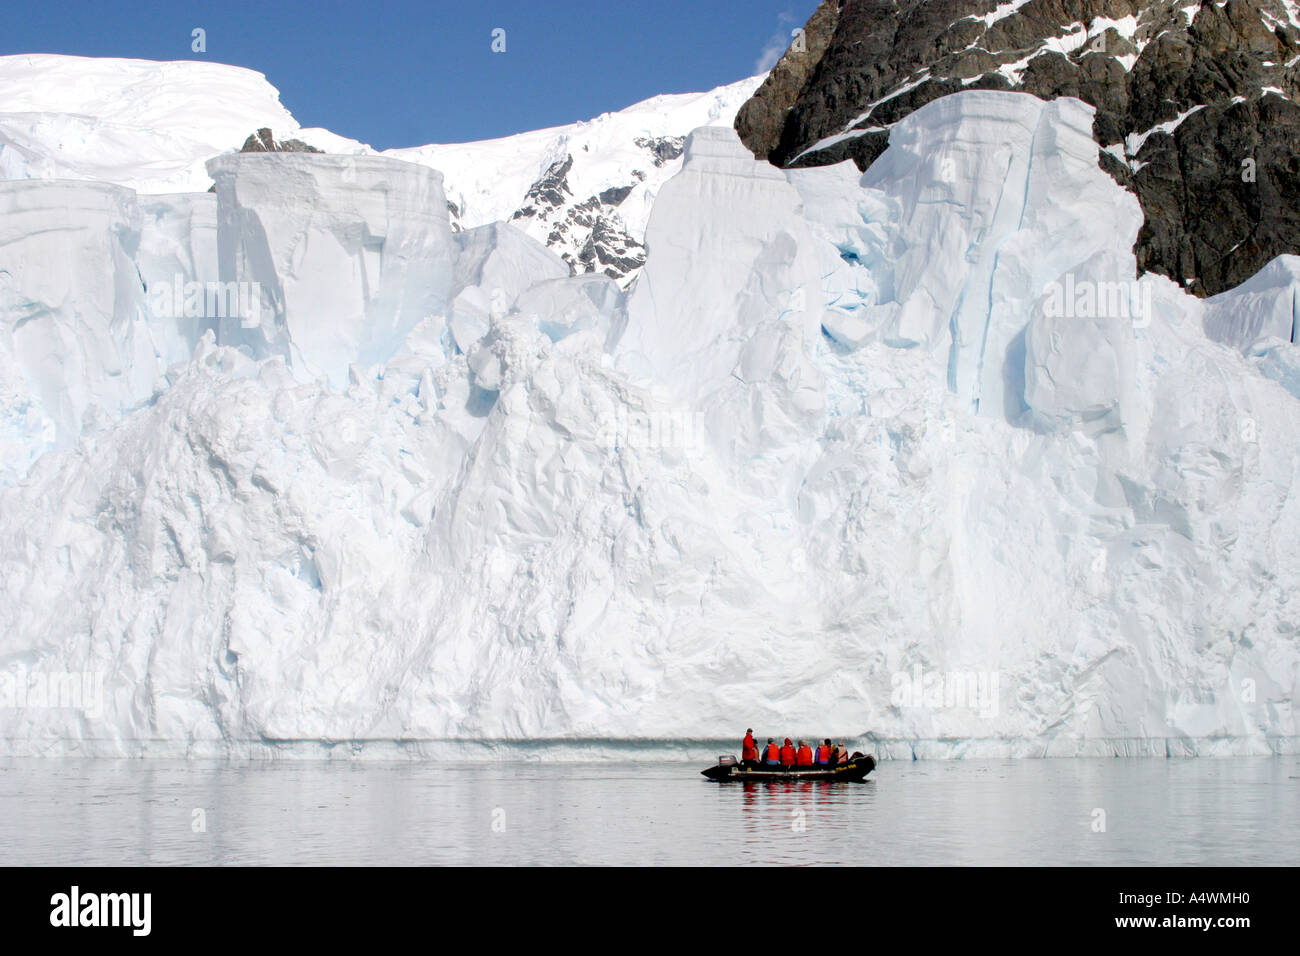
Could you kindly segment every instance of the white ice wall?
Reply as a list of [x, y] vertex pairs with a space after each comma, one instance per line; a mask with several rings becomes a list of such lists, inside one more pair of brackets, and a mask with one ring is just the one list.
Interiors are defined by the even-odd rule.
[[0, 364], [0, 386], [6, 395], [3, 428], [7, 453], [2, 477], [12, 480], [43, 450], [74, 445], [85, 423], [121, 416], [124, 409], [147, 396], [160, 370], [143, 308], [143, 291], [134, 263], [142, 226], [132, 191], [100, 183], [54, 182], [0, 182]]
[[800, 196], [781, 172], [765, 162], [756, 162], [731, 128], [701, 126], [688, 137], [681, 171], [661, 189], [646, 229], [647, 265], [629, 298], [626, 329], [616, 341], [619, 365], [631, 375], [652, 378], [669, 385], [684, 398], [693, 398], [730, 373], [753, 326], [783, 313], [798, 314], [791, 324], [807, 337], [816, 336], [820, 321], [820, 278], [811, 240], [800, 214]]
[[[726, 738], [738, 724], [872, 736], [882, 755], [1294, 752], [1300, 659], [1293, 596], [1300, 587], [1299, 417], [1287, 350], [1244, 353], [1205, 336], [1202, 304], [1166, 280], [1144, 276], [1152, 308], [1137, 321], [1054, 313], [1046, 304], [1051, 282], [1131, 276], [1130, 197], [1087, 161], [1080, 104], [1049, 105], [1019, 94], [967, 93], [923, 107], [881, 160], [893, 177], [864, 177], [845, 167], [778, 173], [739, 154], [734, 136], [696, 135], [682, 172], [662, 189], [650, 223], [649, 262], [626, 310], [565, 280], [536, 281], [455, 348], [444, 317], [420, 318], [384, 361], [364, 362], [357, 279], [379, 199], [292, 164], [283, 182], [230, 168], [242, 269], [285, 286], [284, 343], [310, 314], [331, 334], [316, 354], [355, 364], [341, 386], [299, 379], [294, 349], [243, 352], [204, 341], [151, 402], [0, 492], [0, 660], [5, 668], [102, 674], [103, 709], [0, 708], [0, 745], [13, 753], [269, 753], [313, 740], [389, 741], [385, 754], [451, 738]], [[990, 701], [899, 700], [898, 689], [915, 680], [982, 674]], [[532, 247], [497, 243], [504, 272], [531, 276]], [[579, 294], [596, 308], [570, 328]], [[942, 180], [947, 156], [964, 179]]]
[[[189, 359], [205, 330], [215, 327], [207, 315], [209, 284], [219, 281], [217, 246], [217, 197], [212, 192], [142, 195], [137, 199], [141, 220], [141, 241], [135, 258], [138, 271], [146, 291], [145, 299], [155, 343], [164, 367]], [[198, 286], [203, 288], [203, 315], [186, 315], [186, 291], [193, 295]]]
[[335, 386], [346, 383], [348, 364], [382, 362], [395, 352], [405, 335], [425, 317], [446, 310], [455, 254], [440, 174], [427, 168], [387, 158], [312, 154], [243, 153], [220, 156], [208, 162], [208, 171], [216, 182], [219, 206], [218, 241], [222, 281], [257, 283], [261, 306], [257, 317], [226, 318], [217, 325], [221, 344], [248, 346], [257, 357], [280, 355], [305, 379], [324, 374]]

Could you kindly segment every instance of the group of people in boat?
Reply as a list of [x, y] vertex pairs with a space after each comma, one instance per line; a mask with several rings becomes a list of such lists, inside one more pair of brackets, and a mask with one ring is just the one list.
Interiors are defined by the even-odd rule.
[[765, 746], [760, 749], [755, 740], [752, 729], [747, 729], [742, 745], [742, 763], [747, 766], [762, 766], [803, 767], [828, 769], [849, 762], [850, 756], [843, 742], [833, 745], [829, 737], [824, 742], [813, 747], [801, 739], [796, 746], [788, 736], [782, 745], [777, 745], [773, 738], [768, 738]]

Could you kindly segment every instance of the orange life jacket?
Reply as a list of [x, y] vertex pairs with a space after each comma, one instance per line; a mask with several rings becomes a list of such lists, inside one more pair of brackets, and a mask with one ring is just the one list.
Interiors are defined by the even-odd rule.
[[780, 756], [780, 748], [774, 743], [769, 743], [766, 748], [766, 761], [770, 763], [775, 763], [779, 762]]
[[831, 747], [824, 745], [819, 746], [817, 752], [817, 763], [822, 764], [829, 764], [830, 761]]
[[797, 764], [800, 766], [811, 766], [813, 763], [813, 756], [811, 748], [805, 745], [798, 749], [797, 756]]
[[780, 755], [781, 763], [787, 765], [794, 765], [796, 761], [795, 749], [792, 744], [788, 743], [780, 749]]

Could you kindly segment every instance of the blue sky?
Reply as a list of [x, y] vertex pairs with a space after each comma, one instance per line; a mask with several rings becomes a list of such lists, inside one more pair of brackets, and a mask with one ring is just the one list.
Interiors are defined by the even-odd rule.
[[[704, 90], [766, 70], [817, 6], [817, 0], [497, 0], [451, 3], [438, 0], [319, 0], [304, 2], [227, 0], [221, 3], [130, 0], [114, 4], [69, 0], [25, 5], [20, 16], [8, 17], [0, 34], [0, 54], [41, 52], [154, 59], [205, 59], [259, 69], [281, 91], [281, 100], [303, 126], [321, 126], [380, 148], [482, 139], [589, 118], [661, 93]], [[206, 54], [191, 52], [191, 30], [206, 30]], [[492, 52], [493, 29], [505, 29], [505, 53]]]

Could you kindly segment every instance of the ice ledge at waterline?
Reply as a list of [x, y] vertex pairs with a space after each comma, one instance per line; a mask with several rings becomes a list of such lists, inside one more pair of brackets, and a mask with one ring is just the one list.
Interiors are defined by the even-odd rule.
[[[71, 739], [49, 740], [0, 738], [0, 758], [335, 760], [379, 761], [428, 760], [489, 762], [538, 761], [558, 763], [598, 762], [678, 762], [703, 765], [721, 754], [737, 754], [739, 742], [733, 739], [662, 741], [581, 739], [569, 740], [443, 740], [417, 739], [204, 741]], [[1220, 758], [1300, 755], [1300, 736], [1260, 737], [1187, 738], [999, 739], [976, 737], [956, 739], [916, 739], [834, 737], [851, 749], [873, 754], [881, 760], [1109, 758]], [[816, 739], [812, 731], [805, 738]]]
[[[1073, 753], [1262, 752], [1293, 748], [1300, 683], [1300, 482], [1296, 346], [1275, 336], [1243, 349], [1238, 332], [1277, 331], [1294, 287], [1279, 268], [1250, 293], [1249, 319], [1225, 344], [1205, 334], [1206, 306], [1163, 278], [1135, 275], [1136, 202], [1098, 168], [1090, 111], [1076, 101], [973, 91], [934, 101], [896, 125], [897, 141], [864, 176], [850, 165], [784, 172], [754, 162], [725, 130], [692, 136], [679, 173], [661, 190], [647, 227], [648, 261], [631, 294], [593, 277], [565, 277], [553, 254], [501, 226], [446, 241], [443, 225], [381, 249], [433, 250], [443, 261], [393, 260], [414, 299], [369, 281], [390, 189], [350, 193], [335, 160], [295, 165], [284, 187], [238, 159], [216, 230], [236, 265], [281, 288], [288, 331], [298, 308], [308, 335], [221, 346], [210, 329], [135, 404], [87, 422], [0, 493], [0, 668], [104, 675], [99, 716], [56, 707], [0, 709], [0, 737], [38, 753], [266, 754], [380, 747], [389, 755], [447, 740], [730, 739], [745, 727], [879, 735], [881, 756]], [[895, 680], [913, 675], [998, 675], [998, 708], [894, 703]], [[1050, 288], [1136, 286], [1140, 320], [1051, 305]], [[3, 327], [22, 341], [51, 326], [44, 312], [4, 312]], [[121, 332], [109, 279], [90, 296], [111, 336]], [[379, 337], [365, 339], [370, 292], [390, 310]], [[107, 240], [87, 249], [130, 279]], [[435, 182], [421, 171], [407, 185], [432, 202]], [[440, 308], [408, 327], [407, 301]], [[691, 427], [639, 431], [644, 422], [689, 422]], [[341, 289], [336, 309], [310, 285]]]

